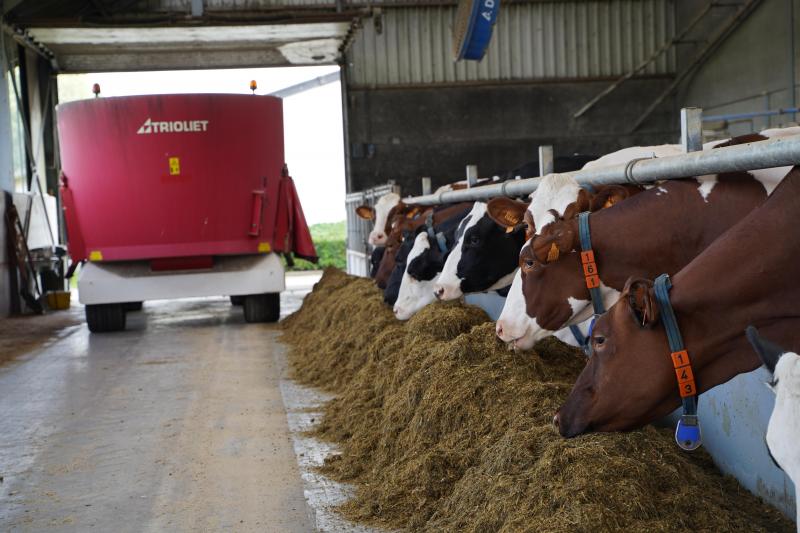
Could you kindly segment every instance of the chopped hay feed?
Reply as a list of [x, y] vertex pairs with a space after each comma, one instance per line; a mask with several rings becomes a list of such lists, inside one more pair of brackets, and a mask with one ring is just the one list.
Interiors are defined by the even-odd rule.
[[322, 470], [330, 477], [355, 483], [356, 495], [339, 509], [353, 520], [386, 527], [436, 531], [594, 531], [598, 530], [669, 531], [795, 531], [791, 522], [717, 470], [705, 452], [684, 453], [675, 446], [670, 431], [651, 427], [628, 433], [594, 434], [565, 440], [551, 426], [552, 415], [565, 398], [585, 362], [584, 355], [552, 338], [539, 343], [535, 352], [523, 354], [508, 351], [494, 335], [494, 326], [480, 308], [450, 303], [429, 305], [406, 323], [397, 322], [370, 280], [352, 277], [329, 268], [299, 310], [282, 324], [293, 374], [301, 382], [333, 391], [337, 396], [325, 406], [325, 415], [316, 430], [317, 437], [338, 443], [342, 453], [328, 459]]

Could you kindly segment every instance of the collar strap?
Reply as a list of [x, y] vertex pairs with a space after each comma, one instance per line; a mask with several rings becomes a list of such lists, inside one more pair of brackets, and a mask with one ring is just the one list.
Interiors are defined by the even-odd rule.
[[439, 249], [442, 253], [447, 253], [448, 250], [445, 235], [441, 232], [435, 232], [433, 225], [433, 212], [429, 212], [426, 219], [426, 231], [430, 241], [435, 241]]
[[578, 215], [578, 225], [581, 250], [581, 261], [586, 284], [589, 291], [595, 315], [605, 314], [606, 310], [604, 306], [600, 289], [600, 279], [592, 248], [589, 221], [590, 212], [583, 212]]
[[582, 331], [578, 325], [569, 325], [570, 331], [581, 349], [587, 357], [592, 357], [592, 352], [591, 343], [590, 343], [593, 330], [597, 317], [598, 316], [593, 316], [591, 320], [587, 335], [583, 335]]
[[690, 451], [698, 448], [702, 443], [702, 439], [697, 410], [697, 390], [690, 358], [688, 352], [685, 348], [676, 317], [669, 298], [669, 292], [672, 287], [668, 274], [663, 274], [654, 281], [654, 292], [666, 333], [683, 407], [683, 413], [676, 428], [675, 438], [677, 443], [682, 449]]
[[581, 349], [588, 355], [587, 351], [588, 343], [588, 337], [584, 336], [580, 329], [577, 325], [570, 325], [569, 327], [570, 331]]

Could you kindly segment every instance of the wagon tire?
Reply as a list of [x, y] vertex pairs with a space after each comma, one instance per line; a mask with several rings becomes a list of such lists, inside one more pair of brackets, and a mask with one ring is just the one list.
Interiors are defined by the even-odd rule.
[[278, 321], [280, 314], [280, 293], [266, 293], [264, 294], [249, 295], [244, 298], [244, 311], [245, 321], [249, 323], [253, 323], [274, 322]]
[[118, 331], [124, 330], [126, 323], [126, 314], [123, 304], [116, 303], [114, 304], [94, 304], [85, 306], [85, 312], [86, 320], [89, 330], [93, 333], [100, 333]]
[[240, 306], [244, 305], [244, 302], [245, 296], [241, 295], [238, 295], [234, 296], [230, 296], [230, 299], [231, 305], [236, 306]]
[[124, 311], [129, 312], [141, 311], [143, 308], [143, 304], [142, 300], [137, 302], [127, 302], [122, 304]]

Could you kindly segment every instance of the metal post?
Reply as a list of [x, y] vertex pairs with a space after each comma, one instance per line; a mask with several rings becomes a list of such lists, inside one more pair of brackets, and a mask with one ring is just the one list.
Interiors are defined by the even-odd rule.
[[478, 170], [477, 165], [466, 165], [466, 178], [468, 189], [476, 186], [478, 182]]
[[703, 150], [702, 118], [702, 108], [693, 107], [681, 108], [680, 116], [681, 124], [681, 143], [686, 153], [699, 151]]
[[[6, 210], [10, 205], [10, 195], [5, 194], [14, 191], [13, 149], [11, 124], [17, 117], [12, 116], [8, 82], [9, 78], [6, 74], [8, 70], [8, 61], [4, 39], [0, 37], [0, 220], [4, 220]], [[10, 263], [4, 259], [0, 264], [0, 316], [5, 317], [8, 313], [20, 313], [16, 271], [10, 268]], [[0, 233], [0, 256], [4, 257], [8, 246], [7, 239], [7, 233], [4, 228]], [[5, 28], [0, 27], [0, 36]]]
[[[796, 61], [795, 38], [795, 19], [794, 0], [788, 0], [789, 11], [788, 15], [790, 28], [789, 29], [789, 63], [789, 71], [790, 81], [788, 89], [789, 91], [789, 105], [792, 109], [797, 107], [796, 92]], [[792, 121], [796, 120], [796, 115], [792, 113]]]
[[554, 169], [553, 152], [553, 145], [544, 145], [538, 147], [539, 169], [539, 176], [544, 176], [552, 173]]
[[432, 186], [431, 179], [430, 177], [422, 177], [421, 179], [422, 191], [422, 195], [427, 195], [431, 194], [432, 190]]

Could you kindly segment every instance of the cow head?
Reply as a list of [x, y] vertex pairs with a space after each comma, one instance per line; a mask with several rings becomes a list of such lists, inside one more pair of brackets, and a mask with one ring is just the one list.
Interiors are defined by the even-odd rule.
[[[587, 192], [580, 188], [575, 180], [567, 176], [549, 175], [542, 179], [538, 189], [531, 196], [531, 203], [523, 215], [528, 236], [531, 237], [561, 217], [560, 213], [577, 211], [581, 207], [588, 206], [590, 198]], [[516, 349], [530, 349], [541, 336], [541, 328], [526, 312], [526, 304], [523, 289], [523, 281], [521, 268], [515, 274], [502, 311], [496, 323], [496, 331], [501, 340], [510, 344]], [[525, 254], [530, 245], [526, 243], [519, 254]], [[507, 224], [514, 223], [519, 217], [510, 217]], [[506, 217], [497, 214], [496, 220], [503, 221]], [[524, 264], [518, 255], [518, 264]], [[579, 204], [572, 208], [573, 204]]]
[[412, 232], [406, 232], [404, 239], [398, 246], [393, 261], [393, 267], [385, 284], [384, 293], [384, 302], [393, 306], [398, 298], [399, 291], [405, 271], [407, 262], [407, 258], [414, 242], [414, 237]]
[[[532, 227], [533, 223], [527, 211], [527, 203], [518, 202], [508, 199], [503, 199], [507, 207], [500, 209], [493, 209], [477, 219], [476, 223], [465, 230], [460, 250], [461, 256], [456, 269], [456, 276], [461, 280], [460, 288], [463, 293], [474, 293], [501, 289], [510, 285], [516, 268], [519, 251], [524, 242], [527, 229]], [[501, 225], [496, 222], [498, 213], [502, 214], [505, 224]]]
[[462, 222], [456, 233], [457, 240], [452, 252], [448, 257], [434, 290], [436, 297], [442, 300], [456, 299], [465, 293], [485, 292], [510, 286], [516, 266], [519, 249], [525, 239], [526, 229], [531, 229], [533, 222], [527, 210], [528, 204], [505, 198], [494, 198], [487, 204], [479, 202], [474, 205], [472, 210]]
[[[562, 436], [570, 438], [589, 431], [613, 431], [635, 429], [669, 413], [681, 403], [665, 333], [660, 325], [660, 318], [653, 290], [653, 283], [648, 280], [636, 279], [628, 281], [620, 299], [607, 313], [598, 319], [593, 329], [591, 338], [592, 354], [565, 402], [556, 415], [554, 422]], [[696, 380], [699, 369], [695, 368]]]
[[385, 246], [376, 246], [373, 250], [370, 256], [370, 277], [374, 279], [377, 273], [378, 268], [383, 257], [385, 250]]
[[776, 464], [788, 474], [796, 484], [800, 481], [800, 458], [795, 450], [800, 436], [800, 377], [800, 356], [796, 353], [788, 352], [760, 336], [755, 328], [751, 326], [747, 328], [746, 335], [765, 366], [773, 375], [770, 387], [776, 395], [774, 408], [767, 427], [766, 441], [770, 454]]
[[[530, 321], [526, 329], [526, 342], [518, 341], [518, 345], [525, 348], [567, 326], [589, 318], [592, 312], [591, 298], [586, 287], [579, 252], [580, 248], [577, 215], [582, 212], [603, 209], [614, 205], [642, 189], [636, 188], [612, 186], [599, 188], [593, 196], [581, 189], [576, 200], [565, 208], [562, 215], [556, 210], [550, 211], [550, 221], [521, 249], [519, 257], [519, 269], [526, 318]], [[614, 303], [619, 295], [618, 291], [601, 284], [601, 295], [606, 306]], [[507, 327], [508, 332], [514, 330], [514, 326]]]
[[394, 193], [387, 193], [379, 198], [374, 207], [363, 205], [356, 208], [356, 214], [362, 219], [374, 221], [374, 226], [368, 237], [368, 241], [371, 245], [376, 246], [384, 245], [388, 237], [389, 228], [388, 223], [390, 211], [401, 202], [398, 194]]
[[[406, 261], [406, 269], [403, 274], [396, 303], [393, 308], [396, 318], [400, 320], [407, 320], [418, 311], [435, 300], [432, 289], [439, 271], [430, 265], [422, 265], [416, 260], [426, 255], [427, 251], [432, 248], [426, 232], [422, 231], [416, 236]], [[417, 261], [416, 269], [421, 278], [414, 279], [408, 269]], [[429, 274], [433, 274], [429, 279], [425, 279]]]
[[379, 288], [386, 289], [387, 283], [395, 267], [397, 254], [402, 244], [405, 233], [415, 231], [424, 221], [427, 214], [431, 209], [408, 205], [401, 202], [391, 209], [389, 216], [389, 233], [386, 241], [384, 253], [376, 272], [375, 281]]

